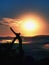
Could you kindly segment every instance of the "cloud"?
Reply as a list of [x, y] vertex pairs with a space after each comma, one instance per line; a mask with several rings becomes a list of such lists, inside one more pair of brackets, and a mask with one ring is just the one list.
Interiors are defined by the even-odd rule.
[[[7, 36], [5, 35], [9, 36], [7, 35], [13, 35], [10, 29], [11, 26], [15, 31], [16, 31], [20, 30], [18, 29], [20, 24], [19, 25], [20, 19], [12, 18], [2, 18], [0, 21], [0, 36]], [[5, 32], [6, 32], [6, 33], [5, 34]]]
[[1, 22], [0, 25], [3, 25]]
[[14, 20], [16, 19], [8, 18], [4, 18], [2, 19], [4, 23], [14, 23]]
[[0, 25], [11, 26], [18, 26], [19, 24], [20, 19], [16, 19], [8, 18], [2, 18], [2, 20], [0, 20]]

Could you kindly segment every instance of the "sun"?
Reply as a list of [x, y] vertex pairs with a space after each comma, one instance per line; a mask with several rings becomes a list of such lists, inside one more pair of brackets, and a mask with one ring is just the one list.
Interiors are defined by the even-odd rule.
[[23, 29], [25, 29], [27, 31], [31, 31], [36, 29], [36, 25], [35, 22], [34, 22], [31, 20], [27, 20], [24, 22], [23, 22], [22, 26], [23, 24]]
[[17, 31], [21, 33], [21, 36], [30, 37], [38, 35], [43, 35], [41, 34], [45, 33], [46, 26], [47, 26], [45, 22], [46, 21], [44, 16], [41, 16], [41, 15], [37, 13], [38, 14], [34, 13], [31, 14], [31, 13], [26, 14], [28, 13], [25, 14], [20, 16], [20, 20], [18, 22], [18, 26], [16, 30]]
[[35, 30], [39, 27], [38, 26], [35, 20], [29, 19], [25, 20], [24, 20], [21, 25], [21, 27], [20, 25], [21, 31], [23, 36], [32, 36], [34, 31], [37, 31]]

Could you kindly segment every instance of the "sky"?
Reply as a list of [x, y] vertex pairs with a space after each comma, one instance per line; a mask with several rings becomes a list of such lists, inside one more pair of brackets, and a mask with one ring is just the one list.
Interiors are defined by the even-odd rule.
[[[13, 20], [15, 21], [15, 20], [20, 19], [19, 16], [21, 16], [21, 14], [25, 13], [25, 12], [36, 12], [42, 14], [46, 18], [46, 24], [47, 24], [47, 27], [45, 31], [46, 33], [45, 34], [49, 34], [48, 28], [49, 29], [48, 25], [49, 25], [49, 0], [0, 0], [0, 36], [10, 36], [9, 34], [14, 35], [10, 30], [8, 25], [9, 23], [12, 24]], [[4, 24], [7, 24], [6, 26]], [[12, 22], [11, 21], [12, 21]], [[18, 28], [17, 28], [18, 29]], [[47, 32], [46, 31], [47, 31]], [[5, 33], [6, 32], [6, 33]], [[44, 33], [43, 34], [44, 34]]]

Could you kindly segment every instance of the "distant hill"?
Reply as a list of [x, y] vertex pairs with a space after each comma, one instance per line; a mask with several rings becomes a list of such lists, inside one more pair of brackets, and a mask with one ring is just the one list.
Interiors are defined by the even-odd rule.
[[49, 35], [36, 35], [38, 36], [30, 37], [23, 37], [21, 38], [30, 39], [28, 38], [35, 39], [39, 39], [48, 38], [49, 40]]
[[[39, 36], [29, 37], [23, 37], [22, 35], [22, 37], [23, 42], [32, 41], [30, 42], [39, 43], [37, 42], [45, 43], [49, 43], [49, 35], [37, 35]], [[0, 37], [0, 40], [10, 40], [14, 39], [14, 37]]]
[[0, 40], [9, 40], [10, 38], [10, 40], [14, 38], [15, 37], [0, 37]]
[[29, 40], [33, 42], [37, 42], [35, 43], [40, 42], [42, 43], [43, 42], [47, 43], [48, 42], [49, 44], [49, 35], [37, 35], [39, 36], [29, 37], [24, 37], [22, 38], [26, 41], [30, 41]]

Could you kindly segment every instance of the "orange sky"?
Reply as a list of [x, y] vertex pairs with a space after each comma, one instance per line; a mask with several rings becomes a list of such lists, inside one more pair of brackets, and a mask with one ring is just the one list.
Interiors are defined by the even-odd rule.
[[[16, 17], [13, 20], [12, 18], [3, 18], [2, 21], [0, 21], [2, 23], [2, 25], [0, 25], [0, 36], [16, 36], [11, 32], [11, 30], [10, 30], [9, 26], [11, 26], [14, 29], [15, 32], [20, 32], [22, 36], [49, 35], [49, 30], [48, 31], [49, 27], [48, 27], [48, 24], [49, 24], [48, 20], [46, 20], [46, 18], [43, 15], [40, 15], [36, 13], [25, 13], [19, 16], [19, 18], [17, 18]], [[32, 26], [33, 24], [32, 23], [34, 23], [35, 25], [34, 25], [34, 29], [33, 26]], [[30, 27], [26, 27], [26, 26], [30, 26]], [[32, 28], [30, 28], [32, 26]], [[27, 21], [27, 24], [26, 24]], [[29, 24], [28, 23], [29, 22]], [[31, 22], [31, 24], [30, 23]], [[25, 26], [25, 25], [27, 25]], [[30, 20], [30, 21], [29, 20]], [[4, 24], [4, 25], [3, 24]], [[30, 25], [29, 24], [30, 24]], [[30, 28], [30, 29], [29, 28]]]

